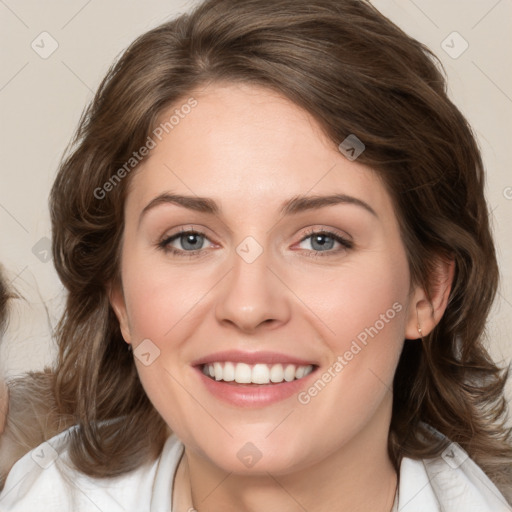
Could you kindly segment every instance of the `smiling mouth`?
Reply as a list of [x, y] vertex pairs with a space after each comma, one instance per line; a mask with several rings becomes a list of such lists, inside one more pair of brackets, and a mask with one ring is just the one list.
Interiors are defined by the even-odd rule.
[[311, 364], [307, 365], [285, 364], [269, 364], [259, 363], [250, 365], [245, 363], [238, 362], [214, 362], [200, 365], [201, 372], [212, 380], [224, 382], [230, 384], [263, 385], [282, 384], [280, 383], [289, 382], [302, 379], [314, 371], [318, 366]]

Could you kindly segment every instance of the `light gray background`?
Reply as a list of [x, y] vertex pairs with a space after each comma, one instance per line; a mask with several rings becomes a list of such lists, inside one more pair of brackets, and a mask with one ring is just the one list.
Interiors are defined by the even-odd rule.
[[[5, 266], [8, 279], [27, 300], [15, 302], [9, 329], [0, 348], [0, 365], [8, 376], [30, 369], [37, 369], [52, 362], [56, 352], [49, 333], [62, 309], [63, 291], [54, 271], [48, 251], [50, 233], [47, 197], [61, 156], [73, 133], [83, 109], [116, 56], [138, 35], [194, 5], [196, 1], [164, 0], [137, 1], [101, 0], [77, 1], [0, 0], [0, 43], [3, 58], [0, 69], [1, 149], [0, 180], [0, 260]], [[502, 273], [500, 292], [492, 314], [489, 330], [492, 356], [498, 361], [506, 363], [512, 360], [512, 128], [511, 123], [512, 101], [511, 59], [512, 37], [512, 0], [375, 0], [374, 5], [409, 34], [426, 44], [440, 57], [448, 73], [450, 95], [469, 120], [477, 134], [487, 168], [487, 196], [492, 214]], [[59, 47], [48, 57], [53, 44]], [[459, 56], [466, 44], [468, 48]]]

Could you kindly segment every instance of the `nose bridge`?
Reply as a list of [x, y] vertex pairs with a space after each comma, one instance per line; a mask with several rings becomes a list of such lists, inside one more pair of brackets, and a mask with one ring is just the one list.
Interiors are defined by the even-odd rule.
[[228, 275], [224, 284], [216, 309], [217, 319], [221, 322], [234, 324], [244, 331], [252, 331], [261, 324], [280, 323], [286, 321], [289, 309], [284, 287], [269, 268], [272, 264], [270, 255], [271, 251], [266, 249], [253, 236], [248, 236], [236, 246], [232, 261], [232, 270]]

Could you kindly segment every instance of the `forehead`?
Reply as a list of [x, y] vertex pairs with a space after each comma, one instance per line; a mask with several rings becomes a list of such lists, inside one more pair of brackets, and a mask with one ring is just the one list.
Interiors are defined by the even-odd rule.
[[[311, 115], [286, 98], [263, 87], [244, 84], [215, 84], [189, 95], [198, 103], [192, 108], [181, 108], [190, 98], [184, 98], [161, 115], [161, 127], [167, 122], [167, 130], [151, 151], [149, 158], [140, 165], [132, 178], [128, 198], [128, 206], [141, 209], [156, 195], [166, 192], [172, 192], [209, 197], [226, 206], [258, 208], [281, 204], [292, 196], [308, 194], [314, 195], [340, 193], [358, 197], [380, 210], [392, 209], [391, 200], [377, 174], [368, 167], [348, 159], [338, 151], [336, 144], [327, 138], [320, 126]], [[173, 125], [168, 122], [174, 114]]]

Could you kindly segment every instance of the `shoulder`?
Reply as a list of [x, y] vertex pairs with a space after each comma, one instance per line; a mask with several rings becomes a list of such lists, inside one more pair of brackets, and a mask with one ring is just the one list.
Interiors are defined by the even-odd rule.
[[457, 443], [451, 443], [438, 458], [419, 460], [404, 458], [401, 463], [398, 508], [401, 512], [435, 512], [439, 511], [462, 512], [512, 512], [512, 508], [498, 489], [482, 470]]
[[72, 510], [76, 512], [85, 512], [103, 510], [111, 512], [148, 510], [152, 512], [170, 510], [170, 492], [175, 471], [183, 449], [181, 442], [173, 435], [168, 438], [160, 455], [156, 460], [119, 477], [98, 479], [90, 477], [71, 468], [67, 447], [70, 431], [75, 427], [71, 427], [29, 452], [14, 465], [8, 476], [4, 487], [0, 494], [0, 512], [54, 512], [58, 510]]

